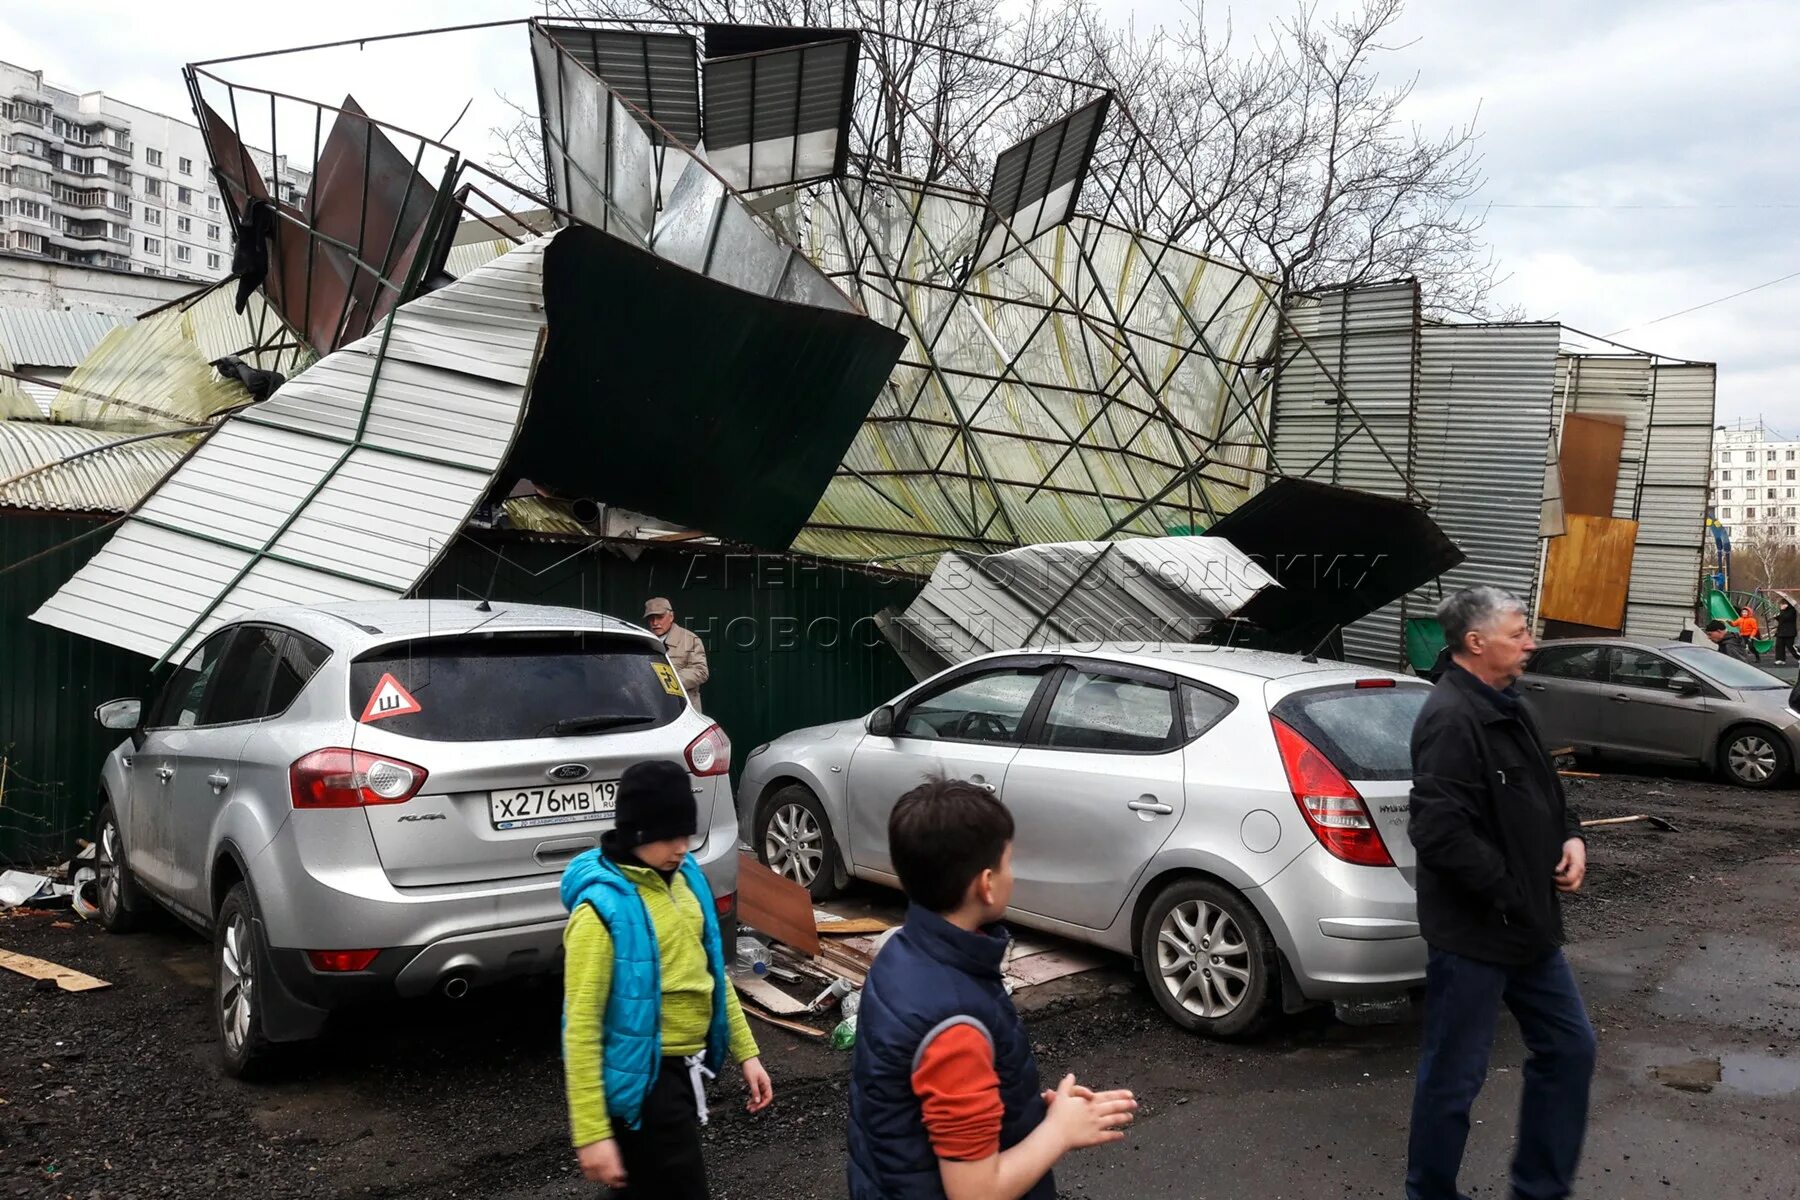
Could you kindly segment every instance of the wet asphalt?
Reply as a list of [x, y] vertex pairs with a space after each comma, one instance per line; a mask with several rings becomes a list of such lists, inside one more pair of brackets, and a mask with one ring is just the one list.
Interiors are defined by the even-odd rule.
[[[0, 972], [0, 1197], [564, 1197], [602, 1194], [576, 1177], [566, 1137], [556, 1042], [558, 995], [554, 983], [493, 989], [462, 1001], [380, 1006], [340, 1023], [324, 1041], [286, 1057], [275, 1081], [251, 1085], [222, 1078], [214, 1064], [205, 945], [173, 925], [117, 939], [61, 915], [0, 914], [0, 946], [58, 961], [112, 981], [111, 990], [82, 994], [37, 991], [28, 980]], [[1794, 1197], [1800, 1184], [1800, 791], [1742, 792], [1703, 779], [1624, 774], [1573, 785], [1588, 816], [1651, 812], [1677, 822], [1678, 834], [1633, 824], [1593, 834], [1588, 890], [1570, 905], [1571, 956], [1601, 1038], [1601, 1060], [1578, 1195], [1603, 1200], [1667, 1196]], [[1135, 1088], [1145, 1107], [1125, 1144], [1071, 1155], [1057, 1174], [1063, 1195], [1102, 1198], [1400, 1197], [1417, 1024], [1350, 1025], [1328, 1013], [1303, 1014], [1249, 1045], [1206, 1043], [1174, 1030], [1123, 964], [1023, 994], [1044, 1075], [1073, 1071], [1087, 1083]], [[757, 1028], [779, 1097], [768, 1114], [745, 1115], [736, 1079], [721, 1081], [706, 1141], [717, 1197], [841, 1197], [847, 1056], [764, 1025]], [[1470, 1197], [1504, 1197], [1523, 1051], [1509, 1020], [1503, 1023], [1462, 1179]]]

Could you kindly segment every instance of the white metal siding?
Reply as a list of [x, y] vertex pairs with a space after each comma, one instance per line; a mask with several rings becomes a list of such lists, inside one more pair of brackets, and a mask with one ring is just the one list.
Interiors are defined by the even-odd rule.
[[[280, 389], [272, 399], [227, 422], [150, 497], [104, 548], [34, 615], [34, 619], [149, 655], [182, 654], [213, 628], [244, 612], [268, 606], [401, 596], [417, 582], [486, 492], [515, 432], [544, 322], [541, 262], [549, 234], [398, 310], [384, 359], [380, 331], [344, 347]], [[365, 401], [369, 416], [358, 436]]]
[[1635, 514], [1639, 522], [1624, 629], [1629, 636], [1674, 637], [1693, 618], [1702, 565], [1714, 415], [1716, 368], [1710, 364], [1674, 364], [1654, 366], [1642, 480], [1637, 496]]

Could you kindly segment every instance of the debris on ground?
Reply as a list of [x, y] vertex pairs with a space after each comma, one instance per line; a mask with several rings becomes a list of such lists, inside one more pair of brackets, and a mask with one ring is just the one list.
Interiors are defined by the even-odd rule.
[[42, 959], [0, 949], [0, 967], [39, 981], [40, 986], [47, 983], [52, 989], [59, 988], [64, 991], [81, 992], [110, 988], [111, 983]]
[[40, 907], [57, 906], [67, 903], [74, 890], [71, 886], [53, 881], [50, 877], [14, 870], [0, 871], [0, 906], [25, 906]]

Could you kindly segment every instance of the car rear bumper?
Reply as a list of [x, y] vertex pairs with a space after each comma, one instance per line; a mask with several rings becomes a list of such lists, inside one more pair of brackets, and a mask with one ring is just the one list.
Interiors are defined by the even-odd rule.
[[[355, 864], [341, 855], [312, 854], [305, 830], [292, 821], [251, 867], [273, 970], [284, 989], [301, 1005], [327, 1010], [383, 994], [423, 996], [455, 980], [477, 986], [560, 968], [566, 912], [560, 894], [560, 873], [467, 885], [395, 888], [377, 863]], [[696, 857], [717, 898], [735, 895], [737, 868], [735, 828], [728, 818], [723, 828], [714, 827]], [[313, 969], [306, 951], [326, 949], [377, 949], [381, 952], [364, 972], [326, 972]], [[333, 861], [332, 867], [308, 868], [308, 862]]]
[[1258, 903], [1305, 999], [1320, 1001], [1399, 993], [1423, 984], [1428, 952], [1418, 928], [1416, 893], [1398, 869], [1345, 864], [1315, 844], [1259, 890]]

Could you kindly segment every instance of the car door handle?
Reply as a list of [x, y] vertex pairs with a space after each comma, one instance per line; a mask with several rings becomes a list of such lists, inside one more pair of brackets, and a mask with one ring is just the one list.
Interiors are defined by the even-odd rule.
[[229, 777], [223, 773], [215, 772], [208, 776], [208, 782], [215, 794], [221, 794], [230, 781]]
[[127, 755], [122, 757], [121, 764], [125, 769], [131, 769], [134, 763], [134, 756]]
[[1541, 692], [1547, 690], [1547, 685], [1540, 683], [1530, 683], [1526, 685], [1528, 690]]
[[165, 784], [169, 782], [175, 773], [173, 768], [166, 766], [156, 767], [156, 774], [161, 782]]
[[1152, 797], [1144, 797], [1129, 802], [1128, 806], [1131, 810], [1143, 813], [1151, 813], [1165, 815], [1170, 814], [1175, 810], [1168, 804], [1157, 801]]
[[1614, 702], [1621, 703], [1628, 703], [1632, 700], [1628, 694], [1622, 693], [1616, 693], [1611, 698]]

